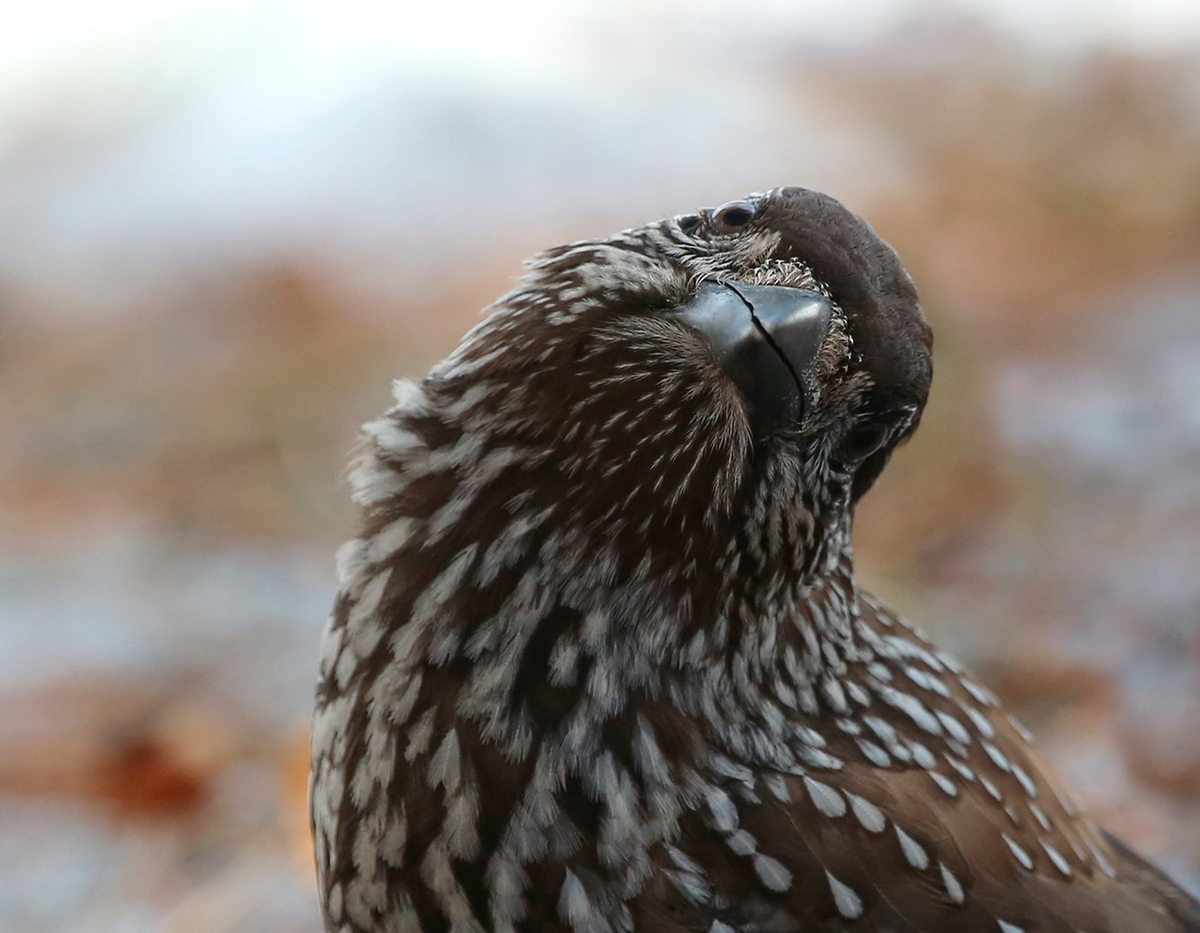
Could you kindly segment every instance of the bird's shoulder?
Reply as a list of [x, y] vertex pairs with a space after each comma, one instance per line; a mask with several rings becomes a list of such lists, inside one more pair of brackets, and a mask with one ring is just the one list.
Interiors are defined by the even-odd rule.
[[678, 846], [667, 848], [664, 876], [675, 880], [675, 897], [691, 898], [702, 915], [736, 930], [814, 929], [1058, 931], [1195, 930], [1195, 901], [1099, 829], [1067, 796], [1033, 749], [1028, 734], [985, 687], [881, 604], [865, 599], [861, 622], [873, 651], [848, 666], [834, 701], [824, 698], [819, 712], [794, 714], [792, 741], [820, 751], [795, 767], [741, 758], [733, 768], [723, 752], [711, 773], [712, 790], [685, 822]]

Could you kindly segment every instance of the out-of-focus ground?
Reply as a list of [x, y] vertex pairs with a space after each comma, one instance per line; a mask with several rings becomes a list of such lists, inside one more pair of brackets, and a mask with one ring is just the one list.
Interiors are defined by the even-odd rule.
[[331, 552], [354, 528], [342, 470], [358, 424], [386, 408], [391, 377], [422, 374], [508, 285], [529, 251], [788, 182], [827, 189], [867, 216], [899, 250], [918, 283], [937, 334], [935, 389], [920, 434], [895, 460], [859, 517], [858, 558], [875, 590], [979, 669], [1036, 732], [1042, 750], [1105, 822], [1196, 890], [1200, 887], [1200, 163], [1200, 59], [1195, 48], [1050, 47], [956, 14], [917, 16], [881, 34], [828, 44], [796, 25], [733, 36], [720, 4], [686, 35], [687, 52], [661, 53], [666, 17], [592, 22], [556, 88], [519, 74], [508, 83], [372, 58], [301, 79], [284, 41], [268, 56], [236, 47], [104, 109], [52, 94], [9, 129], [0, 157], [0, 884], [0, 927], [33, 931], [317, 931], [304, 802], [308, 708], [319, 634], [334, 590]]

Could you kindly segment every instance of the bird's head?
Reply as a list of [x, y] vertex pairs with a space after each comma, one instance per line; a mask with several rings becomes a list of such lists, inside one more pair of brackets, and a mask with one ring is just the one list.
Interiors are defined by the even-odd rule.
[[[773, 576], [819, 573], [846, 543], [853, 506], [878, 475], [894, 447], [914, 430], [929, 388], [931, 339], [911, 280], [893, 251], [867, 224], [830, 197], [800, 188], [782, 188], [602, 238], [554, 248], [531, 262], [529, 273], [425, 380], [418, 395], [391, 412], [391, 421], [449, 465], [472, 502], [459, 516], [461, 543], [502, 533], [501, 523], [546, 514], [541, 533], [568, 528], [580, 547], [613, 547], [624, 571], [669, 569], [692, 581], [730, 561]], [[387, 460], [387, 431], [374, 436]]]

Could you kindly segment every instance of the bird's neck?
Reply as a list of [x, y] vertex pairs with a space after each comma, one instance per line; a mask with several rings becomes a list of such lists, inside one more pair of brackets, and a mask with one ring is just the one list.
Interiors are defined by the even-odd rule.
[[680, 677], [697, 679], [707, 690], [722, 691], [745, 708], [760, 706], [766, 696], [802, 714], [817, 715], [825, 704], [821, 696], [866, 654], [860, 633], [860, 592], [854, 576], [851, 552], [846, 548], [828, 571], [816, 578], [773, 586], [752, 587], [733, 596], [724, 611], [698, 636], [684, 645], [675, 668]]
[[[740, 563], [737, 587], [725, 587], [714, 597], [712, 581], [699, 581], [690, 592], [665, 582], [643, 581], [612, 589], [600, 588], [583, 600], [577, 591], [568, 597], [572, 605], [557, 614], [564, 624], [544, 657], [550, 669], [534, 674], [532, 665], [524, 667], [534, 681], [570, 682], [578, 667], [604, 676], [604, 691], [618, 706], [635, 694], [654, 696], [672, 690], [693, 694], [712, 690], [753, 706], [765, 691], [788, 698], [800, 712], [817, 713], [823, 684], [843, 677], [849, 666], [865, 657], [860, 640], [860, 592], [855, 578], [851, 548], [846, 543], [826, 558], [817, 575], [775, 570], [762, 575], [749, 570], [748, 562]], [[563, 588], [555, 586], [544, 602], [552, 606], [564, 598]], [[536, 647], [532, 640], [525, 650], [526, 658]]]
[[787, 583], [765, 592], [751, 592], [732, 602], [727, 612], [735, 635], [719, 648], [726, 657], [764, 675], [786, 668], [798, 679], [802, 676], [814, 679], [829, 673], [839, 675], [856, 654], [856, 623], [859, 617], [859, 590], [854, 575], [851, 553], [846, 547], [826, 571], [815, 577]]

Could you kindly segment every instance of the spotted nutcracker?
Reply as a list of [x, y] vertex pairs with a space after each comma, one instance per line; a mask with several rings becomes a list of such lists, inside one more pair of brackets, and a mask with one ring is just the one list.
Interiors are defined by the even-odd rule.
[[888, 244], [833, 198], [800, 188], [784, 188], [541, 254], [523, 279], [420, 384], [397, 383], [395, 407], [371, 425], [351, 480], [364, 516], [361, 534], [338, 553], [341, 589], [323, 645], [313, 735], [311, 806], [321, 901], [327, 930], [414, 933], [913, 931], [1144, 933], [1200, 930], [1200, 905], [1075, 808], [990, 691], [855, 582], [851, 544], [852, 514], [896, 447], [915, 431], [931, 381], [931, 338], [912, 282]]

